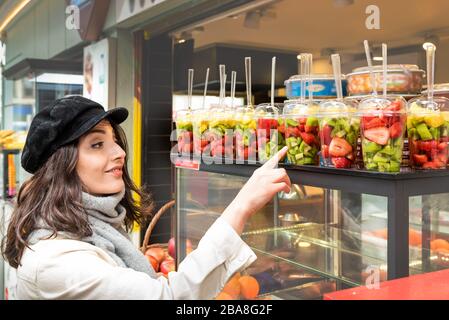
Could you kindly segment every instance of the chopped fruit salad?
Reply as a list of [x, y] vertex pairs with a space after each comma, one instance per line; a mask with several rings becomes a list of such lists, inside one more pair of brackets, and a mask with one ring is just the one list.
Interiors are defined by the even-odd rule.
[[338, 101], [330, 101], [321, 104], [320, 113], [320, 130], [319, 132], [321, 144], [321, 155], [324, 165], [339, 168], [349, 168], [353, 167], [355, 161], [358, 135], [359, 135], [360, 121], [354, 115], [355, 108]]
[[287, 161], [292, 164], [299, 165], [318, 165], [319, 163], [320, 140], [319, 133], [319, 121], [316, 114], [318, 110], [319, 105], [315, 103], [307, 102], [289, 105], [285, 107], [283, 120], [285, 125], [285, 144], [289, 147], [287, 155]]
[[406, 121], [405, 107], [406, 103], [401, 97], [387, 99], [379, 98], [369, 98], [361, 102], [361, 129], [362, 151], [365, 168], [368, 170], [382, 172], [399, 172], [401, 164], [402, 158], [404, 137]]
[[177, 112], [176, 121], [176, 132], [178, 144], [177, 143], [178, 148], [178, 152], [183, 153], [193, 153], [193, 131], [192, 123], [191, 114], [189, 110], [182, 110]]
[[449, 122], [449, 111], [444, 111], [449, 105], [449, 100], [439, 97], [432, 102], [421, 100], [411, 101], [408, 114], [407, 123], [407, 127], [410, 150], [410, 160], [413, 168], [418, 169], [442, 169], [446, 168], [448, 161]]

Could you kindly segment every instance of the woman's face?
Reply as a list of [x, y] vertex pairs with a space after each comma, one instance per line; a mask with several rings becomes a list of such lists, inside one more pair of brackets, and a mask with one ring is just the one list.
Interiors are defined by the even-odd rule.
[[78, 160], [76, 168], [78, 174], [83, 184], [84, 191], [94, 195], [103, 195], [117, 193], [121, 191], [125, 186], [122, 176], [126, 153], [116, 142], [117, 141], [112, 127], [108, 121], [103, 120], [89, 132], [80, 138], [78, 145]]

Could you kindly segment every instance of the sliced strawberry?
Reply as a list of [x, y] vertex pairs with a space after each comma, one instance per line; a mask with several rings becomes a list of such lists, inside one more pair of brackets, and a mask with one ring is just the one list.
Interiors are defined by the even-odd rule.
[[425, 154], [419, 155], [421, 154], [414, 154], [413, 156], [414, 162], [415, 164], [420, 166], [429, 161], [428, 160], [428, 159], [426, 155]]
[[441, 161], [437, 158], [436, 160], [435, 158], [433, 162], [436, 168], [442, 168], [446, 166], [446, 163]]
[[282, 125], [278, 127], [279, 132], [283, 134], [285, 134], [285, 125]]
[[301, 125], [305, 125], [307, 121], [307, 118], [299, 118], [298, 121]]
[[315, 131], [315, 126], [311, 126], [305, 125], [304, 127], [304, 131], [307, 133], [311, 133]]
[[334, 168], [349, 168], [351, 165], [351, 161], [344, 157], [332, 157], [331, 160], [332, 164], [336, 167]]
[[438, 148], [437, 146], [438, 150], [442, 151], [445, 150], [446, 150], [448, 145], [447, 142], [441, 142], [438, 144]]
[[418, 141], [418, 147], [420, 150], [429, 152], [438, 148], [438, 142], [435, 140], [429, 140], [425, 141]]
[[364, 136], [371, 141], [372, 141], [380, 145], [385, 145], [388, 143], [389, 137], [389, 131], [387, 128], [383, 127], [378, 127], [380, 128], [375, 128], [367, 130], [364, 130]]
[[306, 144], [310, 145], [314, 144], [315, 140], [315, 136], [314, 135], [309, 133], [301, 132], [300, 134], [302, 139], [303, 139]]
[[396, 122], [391, 126], [389, 130], [390, 132], [390, 137], [393, 139], [397, 138], [401, 136], [402, 136], [402, 131], [403, 127], [401, 123], [400, 122]]
[[369, 116], [365, 116], [361, 118], [361, 123], [363, 128], [366, 128], [366, 125], [372, 121], [374, 119], [378, 117]]
[[321, 135], [322, 143], [326, 145], [329, 145], [332, 139], [331, 135], [332, 129], [333, 128], [328, 125], [324, 125], [321, 131]]
[[289, 137], [293, 136], [295, 137], [299, 137], [301, 132], [300, 131], [298, 127], [287, 127], [286, 132], [286, 136]]
[[352, 152], [352, 147], [345, 139], [337, 137], [334, 137], [331, 142], [329, 146], [329, 153], [331, 157], [344, 157], [348, 154]]
[[449, 137], [447, 136], [443, 136], [445, 137], [441, 137], [440, 140], [442, 142], [449, 142]]
[[387, 107], [383, 110], [388, 111], [400, 111], [401, 109], [402, 104], [401, 101], [397, 100], [395, 101], [394, 101], [390, 104], [391, 105]]
[[444, 153], [442, 153], [437, 156], [437, 160], [441, 162], [445, 165], [447, 164], [448, 159], [448, 155]]
[[438, 168], [437, 164], [434, 162], [427, 162], [423, 164], [422, 167], [422, 168], [427, 169], [434, 169]]
[[365, 124], [365, 130], [379, 127], [384, 127], [386, 126], [386, 122], [385, 121], [381, 119], [376, 117], [377, 118], [374, 118], [370, 121]]

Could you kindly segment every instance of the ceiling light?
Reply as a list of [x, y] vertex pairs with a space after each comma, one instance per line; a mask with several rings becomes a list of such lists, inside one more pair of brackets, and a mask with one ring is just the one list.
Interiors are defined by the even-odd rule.
[[[424, 50], [427, 46], [427, 43], [434, 44], [432, 45], [438, 46], [440, 41], [439, 37], [436, 35], [431, 33], [427, 33], [424, 37], [424, 44], [423, 44]], [[425, 48], [424, 46], [425, 44], [426, 46]]]
[[184, 39], [179, 39], [178, 42], [180, 44], [184, 43], [187, 41]]
[[301, 60], [301, 55], [299, 53], [297, 56], [298, 61], [299, 60]]
[[261, 16], [259, 12], [255, 11], [251, 11], [246, 13], [244, 21], [244, 26], [247, 28], [254, 29], [258, 29], [260, 26], [260, 22]]
[[354, 0], [334, 0], [333, 2], [335, 7], [344, 7], [354, 4]]
[[426, 50], [428, 50], [426, 49], [430, 46], [432, 46], [436, 48], [435, 44], [434, 44], [431, 42], [425, 42], [423, 45], [423, 49]]
[[31, 0], [22, 0], [17, 6], [12, 9], [4, 19], [2, 23], [1, 21], [0, 28], [0, 32], [2, 32], [6, 27], [19, 13]]
[[375, 56], [374, 58], [373, 56], [373, 61], [383, 61], [383, 57], [379, 56]]

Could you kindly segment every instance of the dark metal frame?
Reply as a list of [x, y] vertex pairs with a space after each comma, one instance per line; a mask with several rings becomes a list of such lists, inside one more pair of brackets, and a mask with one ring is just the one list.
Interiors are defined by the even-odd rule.
[[[426, 195], [449, 192], [449, 170], [415, 171], [404, 167], [400, 173], [395, 174], [374, 172], [359, 170], [326, 168], [314, 166], [292, 166], [279, 164], [286, 169], [291, 180], [304, 185], [355, 193], [363, 193], [387, 197], [388, 201], [387, 213], [388, 217], [388, 230], [387, 253], [388, 279], [394, 279], [409, 276], [409, 197], [423, 195], [424, 203], [426, 202]], [[200, 163], [200, 171], [248, 177], [258, 168], [259, 164], [221, 164], [217, 163], [209, 164]], [[422, 223], [422, 247], [430, 250], [429, 207], [423, 205]], [[423, 250], [422, 260], [424, 271], [429, 264], [429, 250]], [[183, 225], [179, 219], [178, 226]], [[177, 155], [172, 155], [172, 159], [177, 157]]]

